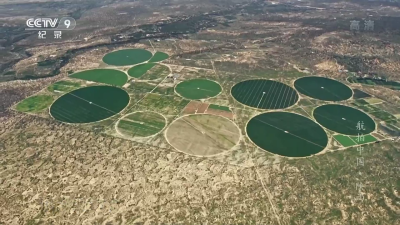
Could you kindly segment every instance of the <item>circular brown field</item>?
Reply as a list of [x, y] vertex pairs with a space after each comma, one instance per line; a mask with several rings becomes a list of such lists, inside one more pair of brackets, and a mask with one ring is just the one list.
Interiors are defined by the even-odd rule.
[[170, 145], [179, 151], [190, 155], [203, 156], [211, 156], [219, 154], [231, 149], [240, 141], [240, 131], [236, 124], [226, 118], [214, 115], [203, 114], [201, 115], [190, 115], [181, 117], [174, 121], [167, 129], [165, 133], [165, 136]]

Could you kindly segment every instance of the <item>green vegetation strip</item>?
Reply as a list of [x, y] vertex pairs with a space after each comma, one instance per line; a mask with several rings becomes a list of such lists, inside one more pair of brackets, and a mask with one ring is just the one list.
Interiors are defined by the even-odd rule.
[[246, 130], [248, 136], [256, 145], [265, 150], [282, 156], [295, 157], [303, 157], [315, 154], [323, 150], [327, 146], [328, 138], [323, 128], [311, 120], [303, 116], [296, 114], [284, 112], [273, 112], [261, 114], [251, 119], [247, 125]]
[[327, 101], [341, 101], [346, 100], [352, 97], [352, 91], [349, 87], [342, 83], [338, 81], [331, 79], [323, 77], [304, 77], [295, 81], [294, 85], [297, 90], [301, 93], [312, 98]]
[[[376, 125], [374, 121], [366, 114], [359, 110], [343, 105], [330, 104], [328, 105], [324, 105], [317, 108], [313, 111], [313, 116], [316, 120], [319, 123], [326, 128], [341, 134], [352, 135], [364, 134], [368, 134], [375, 130]], [[363, 124], [365, 130], [358, 130], [357, 126], [359, 122]]]
[[371, 115], [375, 116], [375, 117], [384, 121], [394, 120], [398, 119], [395, 116], [385, 111], [381, 110], [377, 111], [371, 112]]
[[57, 120], [69, 123], [87, 123], [99, 121], [110, 117], [118, 113], [124, 109], [129, 102], [129, 94], [122, 89], [110, 86], [92, 86], [75, 90], [62, 96], [54, 102], [50, 109], [50, 114]]
[[154, 63], [144, 63], [146, 64], [141, 64], [133, 67], [128, 70], [129, 77], [130, 76], [136, 78], [140, 78], [142, 76], [148, 71], [153, 68], [156, 64]]
[[66, 81], [62, 80], [64, 81], [59, 81], [49, 86], [47, 89], [52, 92], [56, 91], [61, 92], [69, 92], [80, 87], [81, 85], [79, 83], [68, 81]]
[[342, 146], [347, 147], [365, 144], [377, 141], [377, 140], [374, 136], [370, 135], [363, 135], [359, 137], [357, 136], [336, 135], [335, 135], [334, 137]]
[[245, 105], [256, 108], [263, 109], [281, 109], [289, 107], [293, 105], [298, 101], [299, 97], [297, 93], [294, 89], [287, 85], [280, 82], [269, 80], [265, 80], [260, 79], [256, 80], [249, 80], [241, 82], [237, 84], [232, 88], [231, 93], [234, 98], [239, 102]]
[[165, 53], [161, 52], [156, 52], [153, 57], [148, 61], [151, 62], [160, 62], [169, 58], [169, 55]]
[[389, 81], [376, 79], [370, 78], [364, 78], [352, 77], [348, 77], [347, 80], [351, 83], [358, 83], [368, 85], [376, 85], [388, 87], [396, 90], [400, 88], [400, 83], [395, 81]]
[[348, 147], [356, 145], [356, 141], [355, 143], [354, 140], [352, 140], [349, 136], [341, 135], [335, 135], [334, 138], [344, 147]]
[[50, 106], [54, 99], [52, 96], [46, 95], [37, 95], [25, 99], [19, 103], [16, 107], [16, 110], [23, 112], [35, 113], [40, 112], [44, 110]]
[[166, 123], [164, 117], [157, 113], [151, 112], [137, 112], [127, 116], [120, 120], [117, 127], [120, 132], [125, 135], [133, 137], [135, 136], [144, 137], [150, 136], [155, 134], [161, 131], [165, 127]]
[[80, 72], [70, 75], [70, 77], [89, 81], [107, 84], [118, 86], [122, 86], [126, 83], [128, 79], [127, 75], [123, 72], [118, 70], [108, 69], [94, 69], [92, 70], [88, 70]]
[[184, 81], [178, 84], [175, 88], [176, 92], [183, 97], [187, 99], [195, 100], [208, 98], [213, 97], [219, 94], [222, 90], [221, 86], [217, 83], [213, 81], [204, 79], [191, 79], [193, 80]]
[[357, 142], [357, 145], [365, 144], [377, 141], [377, 139], [371, 135], [364, 135], [360, 137], [356, 136], [352, 136], [350, 137], [356, 144]]
[[152, 53], [146, 50], [142, 49], [126, 49], [117, 51], [108, 54], [103, 57], [103, 62], [109, 65], [120, 66], [124, 66], [133, 65], [147, 61], [152, 58]]
[[226, 111], [231, 112], [230, 108], [226, 106], [223, 106], [211, 104], [209, 105], [209, 109], [212, 109]]

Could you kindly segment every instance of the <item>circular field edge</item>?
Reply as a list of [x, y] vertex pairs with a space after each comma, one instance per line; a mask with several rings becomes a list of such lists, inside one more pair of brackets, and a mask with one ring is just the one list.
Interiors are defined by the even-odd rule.
[[369, 133], [367, 134], [371, 134], [377, 131], [378, 127], [376, 121], [367, 113], [361, 110], [351, 106], [335, 103], [325, 103], [327, 104], [323, 104], [319, 105], [312, 110], [311, 115], [312, 117], [315, 121], [317, 123], [325, 129], [335, 133], [337, 134], [349, 136], [355, 136], [353, 135], [345, 134], [334, 131], [327, 128], [321, 124], [315, 119], [314, 114], [315, 109], [316, 109], [323, 106], [328, 105], [339, 105], [347, 107], [352, 108], [361, 112], [368, 116], [374, 123], [375, 125], [375, 129]]
[[[301, 99], [301, 97], [298, 92], [295, 88], [285, 83], [278, 81], [273, 80], [271, 79], [259, 78], [256, 78], [252, 79], [247, 79], [239, 82], [233, 85], [230, 89], [230, 95], [234, 100], [236, 102], [246, 107], [247, 107], [258, 110], [276, 111], [280, 111], [289, 109], [297, 105]], [[279, 109], [263, 109], [257, 108], [250, 106], [246, 105], [242, 103], [237, 100], [236, 99], [232, 94], [232, 90], [234, 86], [242, 82], [249, 81], [251, 80], [267, 80], [281, 83], [288, 86], [293, 89], [296, 93], [298, 97], [298, 100], [292, 105], [288, 107]]]
[[62, 95], [61, 95], [53, 101], [53, 103], [48, 107], [50, 117], [56, 121], [64, 124], [73, 125], [85, 125], [92, 124], [104, 121], [118, 115], [124, 111], [130, 104], [132, 99], [131, 98], [128, 92], [123, 89], [119, 87], [115, 87], [110, 85], [102, 84], [104, 85], [97, 85], [82, 87], [78, 88], [74, 90], [73, 91], [79, 90], [80, 89], [87, 88], [95, 86], [108, 86], [121, 89], [122, 90], [126, 92], [129, 97], [129, 100], [127, 104], [121, 111], [116, 114], [104, 119], [97, 121], [85, 123], [70, 123], [58, 120], [53, 117], [50, 110], [53, 104], [60, 98], [65, 95], [70, 93], [71, 91]]
[[163, 132], [168, 125], [168, 121], [166, 117], [162, 114], [157, 112], [147, 110], [145, 111], [137, 111], [123, 115], [120, 119], [119, 117], [118, 121], [115, 123], [114, 127], [117, 133], [123, 137], [127, 138], [128, 139], [133, 139], [136, 137], [129, 137], [120, 132], [118, 128], [118, 125], [122, 119], [126, 117], [135, 113], [148, 112], [155, 113], [161, 115], [165, 120], [165, 124], [163, 128], [158, 132], [155, 134], [147, 136], [141, 137], [138, 138], [148, 138], [153, 137]]
[[[124, 49], [120, 49], [114, 50], [103, 55], [103, 58], [102, 56], [101, 62], [107, 65], [107, 66], [116, 67], [124, 67], [133, 66], [145, 63], [149, 61], [154, 55], [152, 52], [146, 49], [136, 48], [128, 48]], [[123, 50], [136, 50], [134, 49], [146, 50], [146, 51], [151, 53], [152, 57], [151, 55], [150, 59], [144, 61], [139, 63], [126, 65], [115, 65], [109, 64], [105, 62], [104, 61], [104, 57], [109, 54], [112, 53]]]
[[332, 138], [330, 137], [329, 136], [324, 127], [316, 121], [314, 121], [311, 119], [301, 114], [295, 112], [279, 111], [273, 111], [275, 112], [274, 113], [278, 112], [295, 114], [306, 118], [307, 119], [308, 119], [316, 124], [321, 127], [322, 131], [323, 130], [327, 137], [327, 143], [325, 147], [320, 151], [318, 153], [308, 156], [304, 156], [296, 157], [280, 155], [269, 151], [260, 147], [256, 144], [253, 141], [248, 135], [247, 130], [248, 124], [251, 120], [257, 116], [262, 114], [273, 113], [273, 112], [263, 112], [259, 113], [252, 117], [248, 120], [245, 126], [245, 130], [246, 134], [245, 136], [249, 139], [251, 143], [255, 145], [258, 149], [262, 150], [262, 152], [266, 152], [275, 156], [277, 156], [292, 159], [297, 159], [313, 157], [319, 155], [324, 154], [325, 152], [328, 148], [329, 142], [330, 142]]
[[[298, 78], [292, 81], [293, 85], [297, 92], [306, 96], [310, 98], [322, 101], [329, 102], [333, 104], [340, 102], [349, 100], [353, 98], [354, 94], [354, 90], [348, 85], [342, 82], [331, 78], [319, 76], [306, 76]], [[347, 99], [338, 101], [333, 101], [317, 99], [304, 94], [298, 91], [295, 87], [295, 85], [294, 85], [297, 80], [304, 78], [306, 78], [307, 77], [311, 77], [324, 78], [339, 82], [340, 83], [344, 85], [350, 89], [352, 93], [351, 97]], [[347, 82], [347, 77], [346, 80]]]
[[[205, 113], [201, 113], [203, 114], [189, 114], [181, 116], [172, 121], [164, 131], [164, 137], [168, 144], [178, 152], [188, 155], [197, 157], [206, 158], [213, 157], [225, 154], [232, 151], [240, 142], [243, 136], [240, 128], [235, 122], [225, 117], [218, 115], [211, 114]], [[213, 155], [205, 155], [207, 156], [202, 155], [198, 155], [187, 153], [178, 149], [171, 144], [167, 137], [167, 134], [168, 130], [173, 123], [182, 118], [189, 116], [193, 116], [194, 115], [207, 115], [220, 117], [224, 119], [228, 120], [233, 124], [235, 125], [239, 132], [239, 138], [237, 142], [232, 148]]]
[[[218, 82], [210, 79], [204, 78], [192, 78], [194, 79], [185, 80], [181, 81], [174, 86], [174, 92], [180, 97], [187, 100], [194, 101], [206, 100], [217, 97], [222, 94], [224, 89], [223, 89], [222, 85]], [[176, 87], [181, 83], [187, 81], [194, 80], [197, 79], [201, 79], [211, 81], [216, 83], [221, 87], [221, 91], [216, 95], [208, 98], [196, 99], [192, 99], [186, 98], [182, 96], [176, 91]], [[171, 72], [172, 74], [172, 71]]]

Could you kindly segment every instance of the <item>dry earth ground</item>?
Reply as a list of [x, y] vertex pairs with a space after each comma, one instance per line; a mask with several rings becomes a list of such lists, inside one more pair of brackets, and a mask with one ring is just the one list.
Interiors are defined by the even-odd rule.
[[166, 138], [169, 143], [178, 150], [191, 155], [202, 156], [210, 156], [225, 152], [235, 146], [238, 142], [240, 138], [240, 131], [236, 125], [229, 120], [225, 118], [213, 115], [188, 115], [180, 118], [173, 122], [166, 130]]

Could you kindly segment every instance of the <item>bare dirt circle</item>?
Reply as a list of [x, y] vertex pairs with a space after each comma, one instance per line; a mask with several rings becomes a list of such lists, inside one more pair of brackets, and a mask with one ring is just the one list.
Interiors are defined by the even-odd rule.
[[179, 118], [170, 124], [165, 133], [165, 137], [169, 144], [177, 150], [190, 155], [201, 156], [213, 156], [222, 153], [231, 149], [238, 144], [241, 135], [238, 126], [229, 119], [220, 116], [205, 114], [200, 115], [188, 115]]

